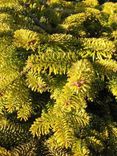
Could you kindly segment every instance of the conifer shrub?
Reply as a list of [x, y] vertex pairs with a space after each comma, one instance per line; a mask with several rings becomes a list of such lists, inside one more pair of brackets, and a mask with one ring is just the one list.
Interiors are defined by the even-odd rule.
[[0, 0], [0, 156], [117, 156], [117, 3], [103, 1], [103, 4], [96, 0], [32, 0]]

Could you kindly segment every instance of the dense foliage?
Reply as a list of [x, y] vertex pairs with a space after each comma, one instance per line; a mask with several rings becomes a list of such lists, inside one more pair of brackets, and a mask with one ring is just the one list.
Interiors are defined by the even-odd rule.
[[87, 156], [117, 156], [117, 3], [109, 2], [102, 3], [97, 0], [36, 0], [0, 0], [0, 156]]

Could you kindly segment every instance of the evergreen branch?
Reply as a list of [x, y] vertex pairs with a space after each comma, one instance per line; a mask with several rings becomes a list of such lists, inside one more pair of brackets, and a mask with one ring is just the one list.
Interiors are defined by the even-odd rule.
[[0, 145], [7, 148], [8, 149], [12, 147], [14, 147], [22, 143], [22, 142], [26, 142], [27, 141], [31, 138], [31, 134], [29, 133], [27, 128], [25, 128], [27, 127], [23, 128], [21, 126], [13, 124], [10, 124], [6, 125], [2, 127], [0, 127]]

